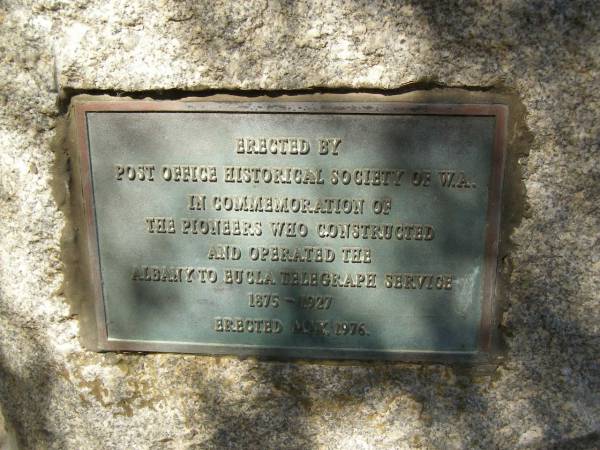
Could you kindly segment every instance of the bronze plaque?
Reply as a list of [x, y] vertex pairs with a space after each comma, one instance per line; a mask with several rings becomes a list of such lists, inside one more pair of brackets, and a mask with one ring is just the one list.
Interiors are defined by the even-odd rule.
[[507, 106], [496, 104], [423, 104], [388, 101], [198, 101], [76, 101], [74, 107], [79, 143], [79, 166], [86, 222], [87, 249], [100, 350], [165, 351], [306, 358], [405, 359], [471, 357], [488, 353], [491, 346], [505, 144]]

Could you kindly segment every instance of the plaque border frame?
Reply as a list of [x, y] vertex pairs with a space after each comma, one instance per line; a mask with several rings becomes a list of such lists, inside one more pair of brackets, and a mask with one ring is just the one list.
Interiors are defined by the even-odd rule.
[[[446, 362], [488, 362], [498, 348], [497, 335], [494, 329], [497, 322], [498, 307], [495, 298], [497, 292], [498, 262], [501, 234], [501, 216], [504, 174], [507, 157], [507, 130], [509, 107], [504, 103], [465, 103], [445, 101], [416, 102], [397, 100], [324, 100], [317, 98], [308, 101], [305, 96], [300, 100], [293, 99], [238, 97], [230, 96], [219, 101], [207, 96], [182, 100], [136, 100], [105, 97], [101, 100], [79, 99], [73, 102], [74, 121], [84, 221], [83, 225], [84, 249], [89, 259], [89, 292], [93, 299], [97, 338], [94, 351], [163, 352], [263, 357], [281, 359], [329, 359]], [[151, 341], [112, 339], [108, 337], [103, 293], [90, 158], [86, 115], [90, 112], [203, 112], [220, 113], [237, 112], [258, 114], [262, 113], [400, 115], [495, 116], [494, 143], [486, 220], [483, 290], [478, 345], [478, 351], [461, 352], [377, 350], [349, 348], [334, 348], [215, 344], [166, 341]], [[339, 98], [344, 94], [331, 96]]]

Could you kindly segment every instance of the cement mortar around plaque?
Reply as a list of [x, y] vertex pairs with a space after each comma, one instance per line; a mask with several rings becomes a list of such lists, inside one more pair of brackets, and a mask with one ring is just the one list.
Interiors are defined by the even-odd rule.
[[81, 265], [79, 290], [85, 345], [96, 350], [164, 351], [304, 358], [432, 360], [487, 360], [497, 345], [498, 283], [503, 187], [507, 167], [514, 167], [514, 158], [507, 158], [507, 143], [512, 104], [507, 96], [452, 91], [403, 96], [356, 95], [320, 95], [268, 98], [219, 96], [170, 101], [135, 100], [107, 97], [75, 96], [69, 115], [69, 151], [72, 161], [72, 222], [80, 234], [78, 256]]

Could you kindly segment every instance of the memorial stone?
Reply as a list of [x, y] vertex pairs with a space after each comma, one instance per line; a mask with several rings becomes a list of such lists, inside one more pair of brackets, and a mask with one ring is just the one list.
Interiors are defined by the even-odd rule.
[[[600, 9], [595, 1], [216, 0], [202, 2], [186, 0], [6, 0], [0, 3], [0, 448], [76, 450], [251, 449], [600, 449], [600, 352], [599, 263]], [[359, 233], [402, 226], [400, 239], [339, 238], [357, 224]], [[214, 269], [217, 279], [186, 282], [178, 267]], [[283, 169], [320, 171], [323, 184], [280, 183], [301, 173]], [[338, 287], [330, 283], [359, 284], [358, 274], [374, 273], [375, 287]], [[247, 284], [257, 271], [273, 273], [273, 284]], [[243, 221], [260, 224], [261, 236], [241, 236]], [[330, 286], [302, 286], [302, 272]], [[231, 235], [200, 233], [226, 223]], [[271, 324], [271, 333], [258, 335], [255, 319]], [[496, 110], [487, 115], [468, 113], [469, 105]], [[505, 145], [490, 142], [501, 130], [505, 117]], [[297, 236], [275, 237], [271, 223], [284, 223], [280, 232]], [[299, 212], [263, 211], [285, 203]], [[503, 166], [492, 160], [495, 149], [503, 149]], [[353, 108], [372, 105], [343, 115], [338, 104]], [[451, 105], [459, 114], [431, 113]], [[334, 224], [321, 238], [317, 224]], [[226, 166], [253, 168], [231, 172], [226, 183]], [[312, 110], [291, 112], [290, 106], [305, 104]], [[488, 322], [489, 340], [479, 331]]]

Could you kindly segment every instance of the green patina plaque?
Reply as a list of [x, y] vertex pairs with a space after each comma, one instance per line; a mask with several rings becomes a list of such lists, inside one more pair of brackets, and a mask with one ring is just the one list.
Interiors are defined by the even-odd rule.
[[311, 358], [396, 359], [460, 357], [486, 354], [491, 348], [507, 107], [494, 104], [428, 104], [362, 101], [76, 101], [74, 111], [78, 135], [78, 152], [92, 295], [95, 305], [98, 350], [167, 351]]

